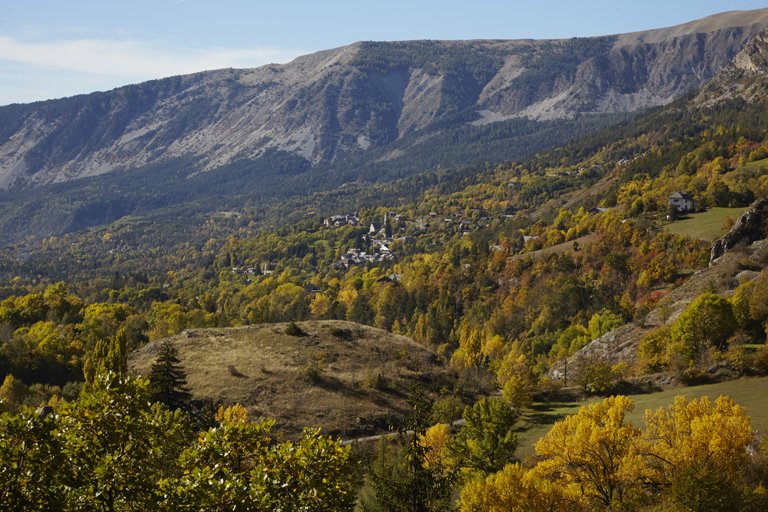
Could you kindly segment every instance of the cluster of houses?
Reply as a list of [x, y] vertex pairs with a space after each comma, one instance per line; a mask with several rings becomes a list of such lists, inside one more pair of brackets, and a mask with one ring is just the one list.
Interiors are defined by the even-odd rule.
[[337, 215], [333, 215], [330, 217], [324, 219], [324, 225], [329, 226], [334, 226], [338, 227], [346, 225], [358, 226], [360, 223], [357, 212], [349, 214]]
[[[427, 230], [434, 224], [440, 226], [444, 226], [452, 224], [458, 226], [461, 230], [463, 235], [465, 236], [473, 230], [479, 229], [482, 226], [488, 226], [491, 220], [487, 217], [481, 217], [478, 219], [476, 224], [469, 220], [463, 219], [463, 215], [460, 213], [454, 213], [449, 217], [440, 218], [435, 212], [430, 212], [427, 219], [415, 219], [419, 224], [422, 229]], [[504, 217], [514, 217], [511, 215], [505, 215]]]
[[374, 263], [378, 263], [393, 259], [394, 257], [389, 250], [389, 242], [385, 240], [383, 241], [376, 241], [376, 247], [379, 252], [368, 252], [355, 248], [351, 249], [341, 256], [341, 260], [333, 265], [334, 268], [343, 268], [347, 270], [353, 266], [362, 265], [368, 262]]
[[[390, 225], [401, 221], [401, 216], [393, 212], [386, 212], [384, 222], [371, 222], [368, 233], [363, 236], [363, 241], [372, 248], [368, 251], [354, 248], [341, 255], [340, 260], [333, 265], [334, 268], [343, 268], [347, 269], [370, 262], [374, 264], [394, 259], [388, 245], [394, 240], [386, 232], [387, 221], [391, 219]], [[454, 213], [449, 217], [441, 218], [434, 212], [430, 212], [427, 219], [415, 219], [421, 228], [427, 230], [433, 222], [440, 225], [455, 224], [459, 225], [466, 236], [473, 227], [472, 222], [463, 219], [461, 213]], [[676, 207], [679, 212], [691, 212], [696, 210], [696, 202], [689, 194], [682, 192], [673, 192], [668, 199], [668, 205]], [[359, 216], [355, 212], [350, 214], [332, 216], [324, 219], [324, 225], [329, 226], [342, 226], [347, 225], [360, 226]], [[265, 262], [261, 270], [261, 274], [270, 275], [275, 269], [278, 262]], [[256, 274], [256, 269], [233, 267], [230, 272], [238, 274]], [[597, 214], [606, 212], [612, 208], [595, 207], [590, 209], [588, 213]], [[406, 243], [415, 242], [415, 238], [408, 236], [396, 239]], [[487, 224], [489, 218], [483, 217], [479, 219], [478, 225]], [[524, 236], [524, 243], [539, 238], [534, 236]], [[491, 244], [490, 249], [495, 251], [502, 250], [501, 246]], [[383, 235], [382, 239], [375, 239], [376, 235]], [[504, 215], [505, 219], [514, 215]]]
[[[384, 222], [375, 221], [370, 223], [368, 232], [361, 238], [371, 249], [367, 251], [360, 249], [354, 248], [341, 255], [340, 260], [333, 265], [334, 268], [343, 268], [348, 269], [353, 266], [360, 265], [370, 262], [375, 264], [395, 258], [388, 248], [393, 239], [390, 232], [387, 232], [387, 223], [389, 222], [390, 228], [401, 221], [401, 216], [395, 212], [385, 212]], [[350, 214], [340, 215], [334, 215], [323, 220], [326, 226], [338, 226], [350, 225], [357, 226], [361, 224], [358, 216], [356, 212]], [[406, 242], [415, 241], [413, 237], [404, 237], [397, 239]], [[377, 235], [382, 235], [377, 239]]]
[[[357, 211], [349, 214], [333, 215], [324, 219], [324, 225], [330, 227], [334, 226], [337, 227], [348, 225], [355, 226], [360, 226], [360, 222]], [[401, 216], [395, 212], [385, 212], [384, 222], [372, 222], [369, 226], [369, 233], [372, 237], [378, 234], [384, 234], [387, 220], [391, 223], [399, 223], [401, 219]]]
[[232, 267], [231, 269], [231, 273], [238, 274], [256, 274], [256, 269], [254, 268], [249, 268], [245, 269], [238, 267]]
[[[488, 217], [481, 217], [475, 222], [463, 219], [462, 213], [454, 213], [447, 217], [439, 217], [437, 213], [431, 211], [426, 218], [417, 218], [413, 220], [419, 225], [413, 231], [413, 235], [417, 236], [434, 225], [441, 226], [452, 224], [458, 226], [465, 235], [474, 229], [489, 225], [490, 221]], [[394, 212], [385, 212], [383, 222], [375, 221], [370, 223], [367, 236], [372, 237], [379, 235], [385, 240], [392, 240], [391, 233], [386, 232], [387, 221], [393, 226], [399, 224], [402, 219], [401, 215]], [[324, 224], [330, 227], [334, 226], [338, 227], [346, 225], [360, 226], [359, 216], [355, 212], [350, 214], [334, 215], [324, 219]], [[410, 236], [397, 239], [406, 241], [413, 240]], [[505, 215], [505, 219], [514, 215]], [[366, 237], [366, 241], [371, 240]]]

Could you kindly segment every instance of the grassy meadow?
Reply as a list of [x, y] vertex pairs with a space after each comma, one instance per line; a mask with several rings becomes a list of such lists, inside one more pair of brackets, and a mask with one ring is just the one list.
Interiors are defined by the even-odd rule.
[[683, 236], [687, 235], [694, 238], [711, 242], [724, 236], [728, 232], [724, 227], [725, 218], [729, 216], [736, 220], [743, 212], [747, 208], [743, 207], [736, 208], [712, 208], [703, 213], [690, 214], [687, 218], [673, 222], [665, 222], [660, 224], [669, 232], [674, 234]]

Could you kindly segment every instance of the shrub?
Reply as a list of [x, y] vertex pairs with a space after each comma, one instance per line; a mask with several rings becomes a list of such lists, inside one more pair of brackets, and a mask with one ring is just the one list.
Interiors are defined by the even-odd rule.
[[381, 372], [378, 372], [376, 376], [373, 375], [373, 372], [369, 369], [367, 369], [365, 375], [363, 383], [364, 387], [371, 389], [382, 390], [387, 388], [388, 384], [386, 378], [382, 376]]
[[337, 328], [334, 328], [330, 329], [330, 334], [335, 337], [341, 339], [347, 339], [351, 338], [351, 331], [348, 329]]
[[300, 375], [306, 380], [316, 382], [320, 380], [326, 368], [324, 361], [325, 361], [326, 353], [312, 349], [309, 354], [305, 363], [299, 370]]
[[654, 373], [662, 371], [667, 367], [667, 357], [666, 350], [670, 335], [670, 326], [663, 325], [654, 329], [647, 334], [638, 349], [638, 354], [640, 358], [643, 372], [648, 373]]
[[233, 376], [239, 378], [247, 378], [247, 376], [238, 371], [234, 365], [229, 365], [228, 368], [229, 373]]
[[713, 293], [707, 293], [703, 294], [688, 306], [684, 312], [678, 318], [671, 330], [669, 350], [681, 355], [688, 363], [698, 363], [705, 350], [710, 347], [715, 347], [719, 350], [723, 350], [727, 345], [727, 340], [737, 327], [737, 321], [729, 301]]
[[768, 343], [762, 347], [758, 349], [754, 355], [753, 361], [753, 365], [756, 372], [763, 375], [768, 374]]
[[288, 326], [285, 329], [284, 333], [287, 335], [300, 337], [306, 334], [295, 322], [290, 322]]
[[65, 400], [70, 401], [74, 401], [78, 399], [83, 388], [83, 382], [67, 382], [62, 389], [62, 395]]

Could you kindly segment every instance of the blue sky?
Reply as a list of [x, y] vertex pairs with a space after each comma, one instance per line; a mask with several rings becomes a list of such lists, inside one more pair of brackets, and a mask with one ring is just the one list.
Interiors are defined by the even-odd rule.
[[258, 0], [7, 0], [0, 5], [0, 105], [71, 96], [174, 75], [227, 67], [247, 68], [272, 63], [284, 63], [300, 55], [364, 40], [569, 38], [623, 33], [676, 25], [721, 12], [764, 8], [766, 3], [753, 0], [642, 0], [630, 3], [616, 0], [442, 0], [389, 0], [374, 2], [343, 0], [288, 0], [265, 2]]

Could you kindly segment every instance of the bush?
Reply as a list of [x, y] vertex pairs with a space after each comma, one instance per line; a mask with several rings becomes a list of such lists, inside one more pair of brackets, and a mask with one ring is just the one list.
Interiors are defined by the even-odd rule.
[[62, 395], [65, 400], [69, 402], [76, 401], [79, 397], [83, 388], [84, 382], [67, 382], [62, 389]]
[[350, 330], [349, 329], [333, 328], [331, 329], [330, 330], [330, 334], [335, 337], [341, 339], [350, 339], [352, 334]]
[[638, 349], [638, 354], [640, 358], [643, 373], [656, 373], [664, 370], [667, 366], [667, 346], [669, 341], [671, 329], [666, 325], [662, 325], [649, 332], [641, 343]]
[[689, 305], [684, 312], [680, 315], [671, 329], [669, 350], [681, 356], [689, 363], [698, 363], [701, 359], [703, 354], [710, 346], [722, 351], [727, 347], [727, 340], [736, 329], [738, 325], [732, 306], [728, 300], [710, 292], [703, 294]]
[[294, 322], [290, 322], [288, 326], [285, 329], [284, 333], [287, 335], [301, 337], [307, 334]]
[[313, 382], [319, 381], [326, 369], [324, 361], [326, 356], [327, 355], [323, 352], [312, 350], [309, 354], [305, 363], [299, 370], [300, 375], [306, 380]]
[[367, 368], [365, 375], [363, 383], [364, 387], [371, 389], [382, 390], [386, 389], [388, 385], [386, 378], [381, 375], [380, 371], [375, 377], [371, 370]]
[[755, 370], [758, 374], [764, 375], [768, 374], [768, 343], [762, 347], [758, 349], [754, 355], [753, 361], [753, 365]]

